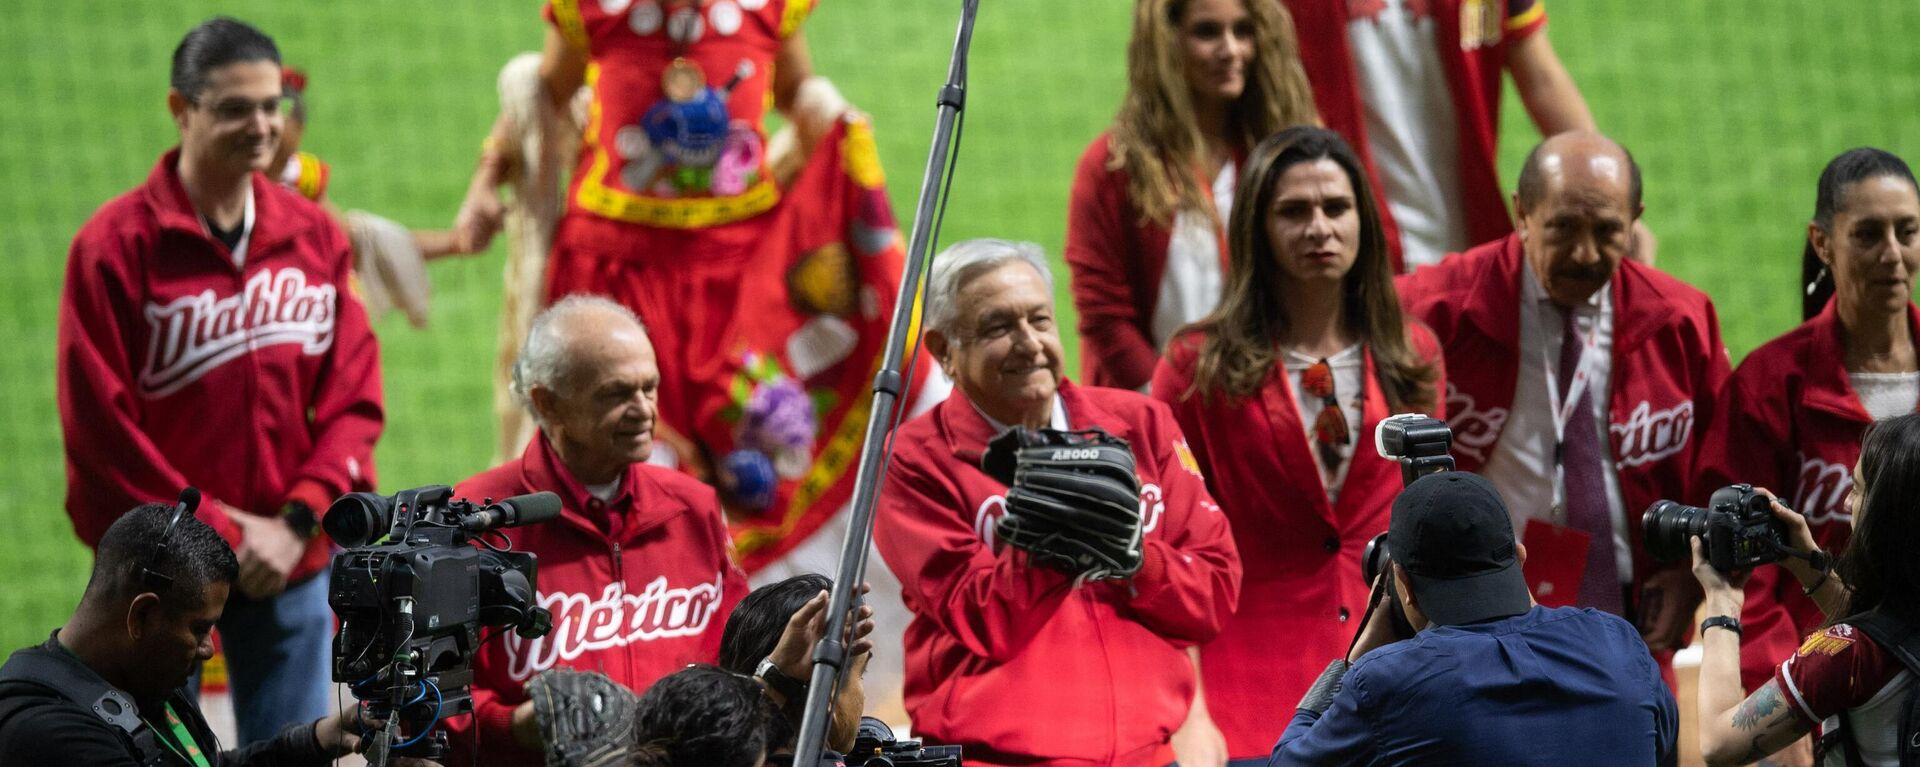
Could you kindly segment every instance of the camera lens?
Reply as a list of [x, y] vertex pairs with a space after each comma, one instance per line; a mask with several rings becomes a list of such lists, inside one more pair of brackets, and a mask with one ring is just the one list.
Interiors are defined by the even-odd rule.
[[1362, 561], [1363, 575], [1367, 584], [1371, 584], [1376, 581], [1380, 573], [1386, 569], [1386, 564], [1390, 559], [1390, 554], [1386, 540], [1386, 533], [1380, 533], [1370, 540], [1364, 549]]
[[344, 548], [353, 548], [363, 546], [382, 535], [391, 525], [391, 499], [372, 493], [358, 492], [344, 495], [332, 504], [322, 521], [322, 527], [333, 541]]
[[1708, 511], [1698, 507], [1692, 507], [1672, 501], [1661, 500], [1649, 507], [1643, 516], [1644, 539], [1647, 550], [1657, 560], [1672, 561], [1691, 557], [1690, 538], [1697, 535], [1705, 535]]

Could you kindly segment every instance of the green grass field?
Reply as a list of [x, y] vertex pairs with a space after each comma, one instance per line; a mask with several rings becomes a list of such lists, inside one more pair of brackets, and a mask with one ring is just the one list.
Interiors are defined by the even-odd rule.
[[[541, 33], [534, 0], [476, 0], [418, 5], [371, 0], [143, 3], [114, 0], [28, 0], [8, 4], [0, 49], [0, 252], [12, 270], [0, 289], [0, 536], [0, 651], [37, 641], [66, 615], [82, 588], [89, 559], [62, 512], [64, 481], [54, 388], [55, 321], [67, 243], [93, 208], [139, 182], [175, 137], [163, 103], [171, 48], [188, 27], [215, 12], [241, 16], [276, 36], [288, 61], [309, 70], [311, 112], [305, 145], [333, 164], [332, 198], [422, 228], [449, 223], [495, 104], [494, 73], [513, 53], [538, 47]], [[1648, 222], [1660, 238], [1661, 266], [1713, 294], [1735, 358], [1795, 323], [1797, 258], [1819, 168], [1842, 148], [1871, 143], [1920, 159], [1920, 130], [1911, 116], [1920, 99], [1920, 3], [1878, 3], [1869, 10], [1791, 0], [1668, 2], [1661, 0], [1556, 0], [1552, 37], [1604, 128], [1632, 147], [1646, 171]], [[1076, 156], [1110, 118], [1122, 88], [1129, 5], [1121, 0], [986, 2], [975, 43], [968, 121], [945, 239], [986, 235], [1031, 239], [1057, 254], [1063, 235], [1067, 189]], [[432, 327], [417, 332], [395, 317], [381, 325], [389, 423], [377, 457], [383, 490], [457, 480], [483, 468], [491, 449], [489, 372], [501, 256], [436, 264]], [[916, 0], [827, 0], [807, 28], [817, 67], [874, 116], [898, 214], [909, 217], [934, 117], [932, 97], [943, 78], [959, 3]], [[1510, 96], [1502, 153], [1507, 179], [1536, 135]]]

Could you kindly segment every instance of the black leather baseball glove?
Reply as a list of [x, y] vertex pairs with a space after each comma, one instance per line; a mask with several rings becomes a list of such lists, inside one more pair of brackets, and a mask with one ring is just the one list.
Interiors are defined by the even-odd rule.
[[1009, 485], [1005, 515], [995, 524], [998, 539], [1028, 552], [1036, 562], [1084, 580], [1126, 579], [1139, 569], [1142, 558], [1142, 523], [1136, 463], [1128, 443], [1101, 430], [1069, 431], [1015, 427], [994, 438], [982, 458], [982, 470]]
[[626, 767], [632, 750], [634, 719], [637, 695], [601, 673], [554, 669], [536, 675], [526, 686], [542, 736], [548, 767]]

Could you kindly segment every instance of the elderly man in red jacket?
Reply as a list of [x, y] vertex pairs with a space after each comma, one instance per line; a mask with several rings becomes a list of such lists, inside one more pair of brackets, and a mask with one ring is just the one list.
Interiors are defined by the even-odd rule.
[[[1240, 569], [1226, 519], [1211, 499], [1184, 439], [1165, 405], [1129, 391], [1074, 386], [1064, 379], [1050, 272], [1037, 245], [976, 239], [952, 246], [935, 261], [927, 304], [926, 346], [955, 383], [956, 394], [898, 431], [876, 524], [876, 545], [902, 583], [904, 600], [915, 616], [906, 633], [906, 701], [916, 735], [930, 742], [963, 744], [969, 765], [1107, 765], [1163, 767], [1176, 759], [1169, 738], [1188, 718], [1198, 687], [1188, 649], [1216, 635], [1236, 603]], [[1015, 425], [1031, 428], [1102, 429], [1129, 442], [1138, 464], [1143, 536], [1141, 567], [1130, 579], [1080, 583], [1073, 576], [1039, 566], [1026, 552], [995, 540], [996, 521], [1006, 513], [1007, 487], [980, 469], [986, 442]]]
[[645, 463], [652, 452], [660, 376], [646, 331], [630, 310], [604, 298], [571, 295], [536, 316], [515, 367], [513, 389], [540, 428], [521, 456], [458, 484], [455, 495], [477, 500], [552, 490], [563, 500], [559, 519], [510, 531], [516, 548], [538, 556], [538, 604], [552, 612], [552, 632], [532, 640], [511, 633], [484, 645], [474, 663], [474, 716], [451, 722], [455, 748], [479, 746], [454, 762], [487, 765], [543, 765], [540, 734], [525, 685], [536, 673], [557, 667], [597, 671], [638, 692], [689, 663], [714, 663], [728, 614], [747, 592], [744, 574], [730, 561], [730, 546], [717, 496], [710, 487], [677, 471]]
[[67, 509], [79, 538], [93, 546], [124, 512], [146, 502], [175, 498], [186, 484], [204, 493], [198, 515], [235, 549], [241, 570], [219, 626], [229, 670], [241, 742], [265, 739], [289, 723], [311, 721], [331, 712], [330, 651], [333, 617], [326, 600], [329, 543], [319, 535], [318, 517], [339, 494], [373, 489], [373, 448], [383, 426], [378, 351], [363, 308], [349, 288], [349, 241], [322, 209], [262, 175], [273, 155], [284, 119], [280, 56], [272, 39], [253, 26], [218, 17], [191, 29], [175, 50], [167, 102], [181, 142], [159, 160], [143, 184], [102, 206], [77, 234], [71, 248], [59, 319], [58, 367], [59, 406], [67, 459]]
[[1730, 370], [1712, 304], [1702, 292], [1629, 259], [1641, 210], [1639, 170], [1626, 149], [1598, 133], [1570, 132], [1548, 139], [1531, 152], [1521, 174], [1515, 199], [1520, 226], [1516, 233], [1400, 279], [1400, 292], [1408, 311], [1436, 331], [1448, 360], [1474, 360], [1474, 364], [1449, 366], [1447, 412], [1460, 469], [1482, 473], [1499, 488], [1528, 551], [1527, 578], [1542, 604], [1591, 606], [1635, 619], [1653, 651], [1679, 647], [1700, 596], [1683, 562], [1657, 567], [1641, 545], [1640, 513], [1658, 499], [1681, 499], [1691, 484], [1698, 432]]

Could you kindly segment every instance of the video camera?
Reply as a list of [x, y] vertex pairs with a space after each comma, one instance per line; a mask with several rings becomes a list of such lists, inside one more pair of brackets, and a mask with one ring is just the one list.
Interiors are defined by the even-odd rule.
[[346, 550], [334, 555], [328, 601], [341, 622], [334, 643], [333, 681], [347, 683], [356, 699], [368, 702], [368, 717], [389, 722], [368, 748], [368, 764], [384, 765], [388, 753], [434, 759], [444, 754], [447, 732], [434, 726], [445, 718], [471, 712], [472, 661], [480, 643], [480, 627], [511, 627], [528, 638], [544, 636], [551, 627], [551, 614], [536, 604], [536, 560], [531, 553], [509, 551], [511, 540], [497, 543], [486, 536], [500, 529], [544, 521], [558, 516], [561, 503], [555, 493], [543, 492], [477, 504], [452, 498], [452, 487], [433, 485], [404, 490], [390, 497], [367, 493], [350, 493], [334, 502], [322, 522], [327, 535]]
[[1720, 573], [1732, 573], [1779, 561], [1794, 553], [1787, 544], [1787, 527], [1772, 513], [1773, 500], [1747, 484], [1733, 484], [1715, 491], [1705, 508], [1688, 506], [1671, 500], [1656, 501], [1643, 514], [1645, 544], [1649, 553], [1658, 560], [1671, 561], [1690, 558], [1690, 538], [1701, 537], [1708, 562]]
[[923, 746], [919, 740], [896, 740], [890, 728], [882, 720], [872, 717], [863, 717], [859, 726], [854, 746], [842, 760], [846, 767], [962, 767], [961, 747], [956, 745], [940, 746]]

